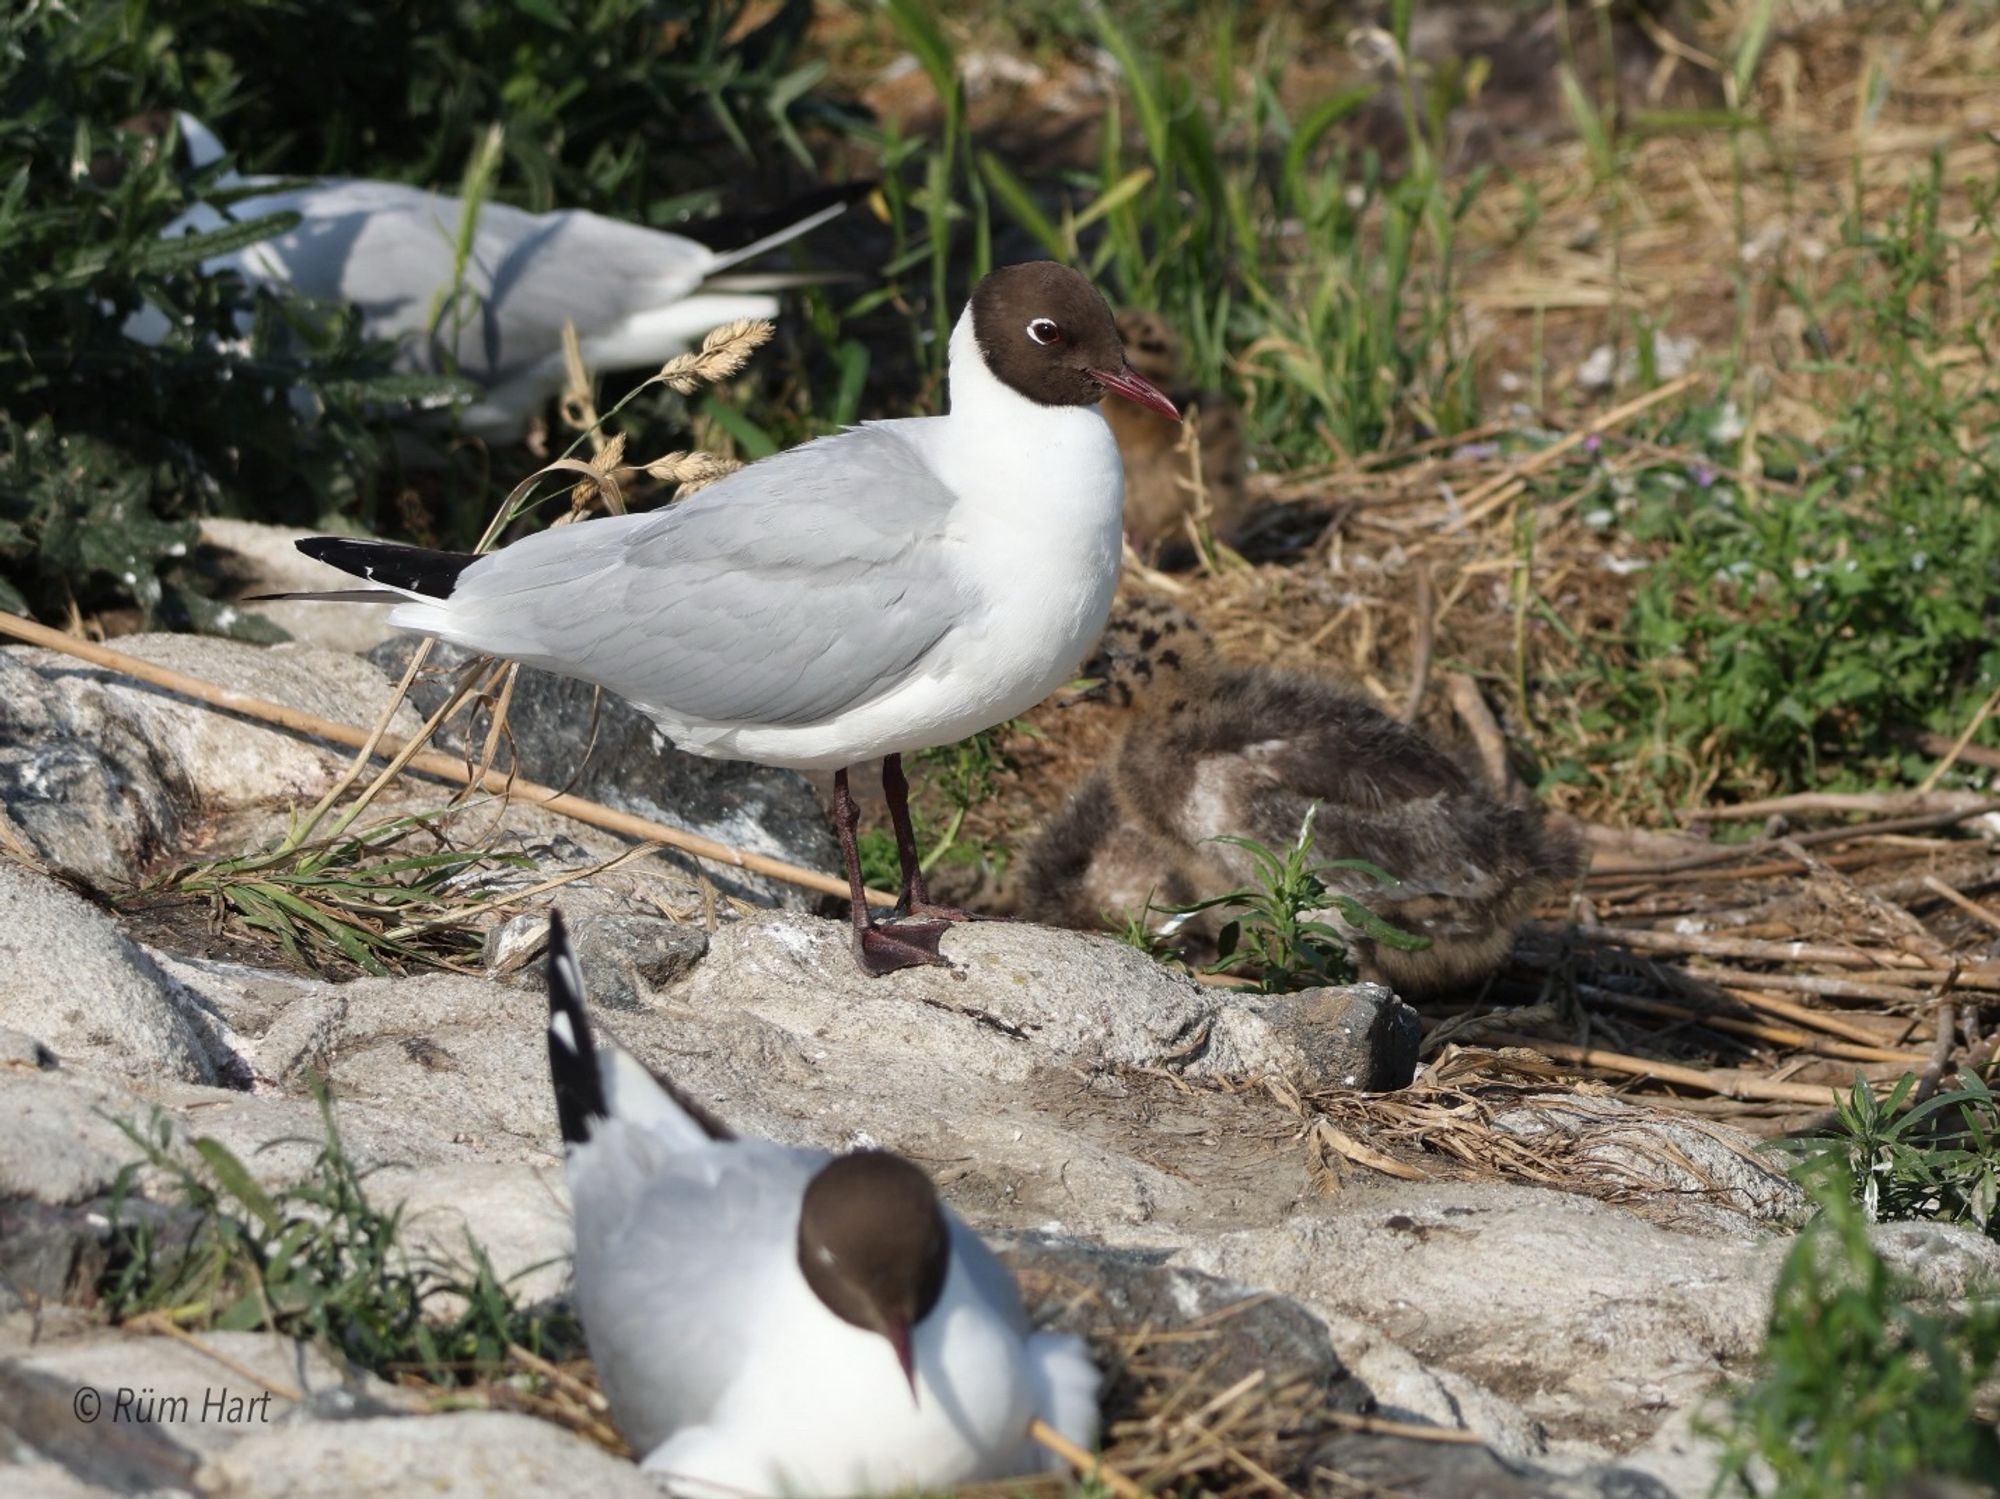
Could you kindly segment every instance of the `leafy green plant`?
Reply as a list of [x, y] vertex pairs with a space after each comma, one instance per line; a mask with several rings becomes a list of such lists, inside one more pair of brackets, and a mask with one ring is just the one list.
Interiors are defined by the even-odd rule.
[[1870, 1222], [1928, 1218], [1966, 1226], [1993, 1237], [2000, 1237], [2000, 1099], [1983, 1080], [1971, 1076], [1959, 1088], [1937, 1094], [1913, 1107], [1906, 1107], [1917, 1079], [1907, 1072], [1882, 1096], [1858, 1072], [1851, 1092], [1835, 1096], [1835, 1118], [1823, 1132], [1784, 1143], [1800, 1159], [1794, 1170], [1805, 1180], [1840, 1184]]
[[73, 113], [106, 122], [160, 107], [190, 109], [239, 152], [243, 171], [306, 175], [361, 175], [427, 184], [454, 182], [467, 147], [495, 120], [506, 120], [507, 194], [531, 209], [578, 206], [665, 228], [715, 206], [717, 183], [734, 178], [753, 201], [780, 190], [786, 164], [807, 162], [799, 130], [833, 115], [813, 90], [826, 64], [796, 58], [812, 9], [807, 0], [758, 7], [746, 0], [690, 5], [671, 0], [602, 0], [583, 8], [543, 0], [450, 0], [426, 6], [331, 9], [297, 0], [79, 0], [68, 6], [24, 6], [30, 62], [66, 70], [59, 83]]
[[1314, 855], [1312, 828], [1319, 807], [1316, 802], [1303, 818], [1297, 838], [1279, 851], [1251, 837], [1225, 835], [1209, 840], [1242, 849], [1252, 861], [1256, 883], [1174, 909], [1189, 914], [1218, 909], [1232, 914], [1217, 936], [1214, 973], [1253, 967], [1264, 992], [1283, 992], [1353, 981], [1355, 974], [1342, 931], [1311, 913], [1336, 908], [1350, 925], [1385, 945], [1410, 952], [1428, 947], [1430, 939], [1404, 931], [1381, 918], [1350, 894], [1329, 889], [1320, 876], [1336, 870], [1361, 873], [1390, 886], [1396, 877], [1363, 859], [1318, 860]]
[[[192, 567], [197, 516], [233, 512], [301, 522], [360, 499], [380, 458], [370, 413], [451, 394], [456, 384], [389, 375], [386, 351], [364, 344], [354, 314], [297, 299], [251, 298], [234, 275], [206, 276], [198, 262], [286, 227], [281, 214], [169, 242], [158, 233], [195, 198], [215, 190], [215, 173], [184, 174], [169, 156], [65, 108], [60, 82], [36, 65], [61, 66], [39, 29], [60, 30], [56, 8], [30, 7], [0, 18], [0, 159], [11, 163], [0, 196], [0, 607], [62, 619], [73, 609], [130, 608], [166, 624], [225, 628], [233, 621], [205, 595]], [[159, 309], [165, 325], [157, 347], [126, 337], [123, 323], [144, 304]]]
[[[1640, 579], [1616, 639], [1591, 643], [1562, 687], [1582, 703], [1576, 720], [1595, 760], [1654, 788], [1664, 808], [1713, 787], [1748, 795], [1832, 785], [1894, 782], [1931, 764], [1911, 743], [1923, 731], [1955, 735], [2000, 686], [2000, 634], [1995, 625], [1991, 581], [2000, 571], [2000, 371], [1988, 332], [2000, 314], [2000, 264], [1959, 267], [1960, 226], [1944, 227], [1944, 161], [1935, 157], [1891, 222], [1846, 222], [1839, 280], [1822, 292], [1795, 278], [1786, 288], [1813, 329], [1842, 329], [1841, 346], [1816, 373], [1850, 392], [1827, 433], [1813, 445], [1774, 435], [1739, 453], [1746, 424], [1722, 408], [1692, 408], [1666, 437], [1705, 456], [1640, 474], [1618, 505], [1622, 523], [1657, 555]], [[1972, 234], [1991, 236], [2000, 212], [2000, 172], [1963, 186], [1971, 201]], [[1747, 484], [1735, 474], [1747, 457], [1766, 482]]]
[[[582, 1343], [573, 1320], [519, 1307], [478, 1244], [467, 1241], [468, 1265], [439, 1264], [413, 1257], [402, 1242], [402, 1209], [381, 1210], [367, 1196], [366, 1175], [345, 1150], [324, 1084], [313, 1080], [324, 1131], [311, 1169], [294, 1185], [266, 1188], [240, 1158], [211, 1136], [177, 1140], [171, 1122], [157, 1113], [146, 1125], [114, 1120], [143, 1154], [115, 1180], [111, 1212], [112, 1252], [98, 1287], [106, 1313], [117, 1322], [152, 1312], [192, 1329], [265, 1330], [315, 1342], [368, 1370], [387, 1375], [410, 1370], [439, 1383], [461, 1383], [503, 1366], [510, 1345], [559, 1358]], [[137, 1173], [148, 1166], [166, 1178], [170, 1214], [131, 1211]]]
[[1756, 1494], [1766, 1499], [1829, 1499], [1833, 1496], [1884, 1493], [1913, 1474], [1944, 1475], [2000, 1484], [2000, 1453], [1991, 1410], [1980, 1408], [1976, 1392], [2000, 1367], [2000, 1304], [1976, 1300], [1961, 1315], [1920, 1309], [1871, 1244], [1865, 1216], [1839, 1184], [1819, 1194], [1820, 1214], [1787, 1255], [1778, 1276], [1760, 1372], [1730, 1395], [1721, 1432], [1726, 1444], [1714, 1493]]
[[[537, 0], [338, 12], [292, 0], [83, 0], [11, 7], [0, 18], [0, 432], [0, 606], [54, 620], [115, 610], [137, 613], [136, 623], [276, 636], [211, 599], [195, 553], [198, 518], [218, 514], [309, 526], [350, 523], [435, 544], [465, 546], [530, 458], [467, 446], [430, 455], [443, 466], [402, 477], [384, 425], [468, 394], [461, 381], [390, 374], [390, 349], [366, 343], [353, 309], [246, 289], [234, 276], [204, 274], [199, 262], [286, 228], [283, 215], [166, 243], [158, 234], [195, 200], [228, 207], [221, 166], [191, 173], [161, 141], [117, 124], [146, 112], [184, 107], [215, 127], [244, 172], [345, 175], [458, 185], [469, 206], [454, 229], [462, 256], [479, 202], [580, 206], [663, 227], [711, 210], [724, 179], [751, 201], [781, 198], [806, 157], [799, 131], [811, 121], [838, 121], [812, 90], [826, 65], [792, 60], [811, 7], [611, 0], [578, 11]], [[628, 420], [685, 425], [682, 401], [653, 390]], [[709, 223], [706, 237], [726, 247], [776, 226], [748, 218]], [[125, 336], [126, 319], [144, 307], [161, 315], [156, 346]], [[435, 309], [449, 326], [471, 316], [460, 279]]]

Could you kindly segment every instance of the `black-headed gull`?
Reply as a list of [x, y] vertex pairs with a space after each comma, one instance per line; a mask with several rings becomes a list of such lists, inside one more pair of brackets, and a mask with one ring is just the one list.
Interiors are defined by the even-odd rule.
[[[1129, 368], [1109, 309], [1087, 279], [1046, 260], [998, 269], [980, 281], [951, 338], [949, 415], [867, 423], [757, 461], [680, 502], [648, 513], [603, 518], [537, 533], [483, 557], [335, 537], [300, 540], [301, 551], [388, 589], [331, 598], [398, 600], [390, 625], [597, 683], [648, 711], [677, 746], [692, 753], [802, 769], [835, 768], [835, 811], [852, 894], [855, 954], [871, 974], [937, 961], [942, 924], [965, 914], [928, 901], [910, 823], [901, 754], [958, 740], [1019, 715], [1066, 681], [1106, 621], [1120, 565], [1122, 476], [1119, 452], [1097, 404], [1109, 391], [1178, 420], [1169, 399]], [[872, 925], [864, 899], [846, 767], [878, 756], [899, 849], [906, 922]]]
[[740, 1137], [620, 1048], [593, 1044], [578, 967], [558, 916], [551, 915], [548, 1045], [576, 1234], [574, 1300], [616, 1425], [651, 1471], [686, 1493], [728, 1496], [835, 1496], [926, 1490], [1059, 1468], [1027, 1435], [1037, 1418], [1084, 1450], [1097, 1441], [1099, 1373], [1079, 1338], [1032, 1330], [1011, 1276], [975, 1234], [941, 1203], [929, 1178], [907, 1159], [878, 1149], [840, 1155]]
[[[603, 372], [656, 367], [732, 319], [777, 317], [780, 304], [751, 277], [730, 277], [731, 270], [842, 213], [837, 202], [742, 249], [721, 253], [689, 238], [574, 209], [537, 214], [490, 201], [480, 207], [463, 273], [464, 304], [451, 306], [462, 202], [414, 185], [362, 179], [328, 179], [237, 199], [227, 213], [197, 202], [162, 231], [167, 238], [285, 211], [301, 215], [296, 226], [203, 263], [207, 271], [235, 270], [250, 284], [280, 287], [358, 307], [367, 336], [395, 343], [397, 368], [420, 373], [455, 372], [483, 386], [484, 396], [456, 414], [461, 431], [492, 441], [518, 441], [566, 381], [561, 330], [574, 322], [585, 368]], [[223, 159], [224, 147], [200, 121], [181, 113], [178, 127], [192, 163], [201, 168]], [[151, 343], [165, 333], [164, 315], [149, 305], [126, 322], [128, 336]], [[226, 173], [219, 184], [233, 190], [286, 180]]]

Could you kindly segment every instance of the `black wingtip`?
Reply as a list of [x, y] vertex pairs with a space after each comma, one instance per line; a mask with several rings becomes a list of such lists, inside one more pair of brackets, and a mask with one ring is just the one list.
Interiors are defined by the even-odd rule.
[[294, 546], [305, 555], [352, 575], [393, 588], [436, 598], [450, 598], [463, 571], [479, 558], [477, 554], [447, 552], [381, 541], [355, 538], [323, 536], [297, 539]]
[[608, 1118], [608, 1110], [598, 1066], [598, 1056], [587, 1017], [582, 976], [560, 913], [551, 909], [547, 969], [549, 1012], [547, 1038], [551, 1074], [562, 1137], [567, 1145], [588, 1142], [594, 1122]]

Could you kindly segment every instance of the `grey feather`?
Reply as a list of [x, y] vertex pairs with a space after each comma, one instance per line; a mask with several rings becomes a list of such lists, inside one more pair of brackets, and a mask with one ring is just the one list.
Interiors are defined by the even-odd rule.
[[871, 424], [774, 455], [660, 511], [584, 522], [530, 536], [467, 568], [448, 603], [400, 607], [391, 623], [594, 682], [640, 705], [686, 718], [779, 725], [813, 724], [906, 681], [973, 603], [945, 531], [954, 496], [892, 424]]

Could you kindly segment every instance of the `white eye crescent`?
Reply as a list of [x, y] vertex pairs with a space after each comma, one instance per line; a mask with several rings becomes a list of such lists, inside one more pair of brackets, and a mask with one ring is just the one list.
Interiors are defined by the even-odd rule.
[[1036, 344], [1047, 346], [1062, 343], [1064, 336], [1061, 327], [1052, 319], [1041, 317], [1032, 320], [1027, 326], [1026, 331], [1029, 338]]

